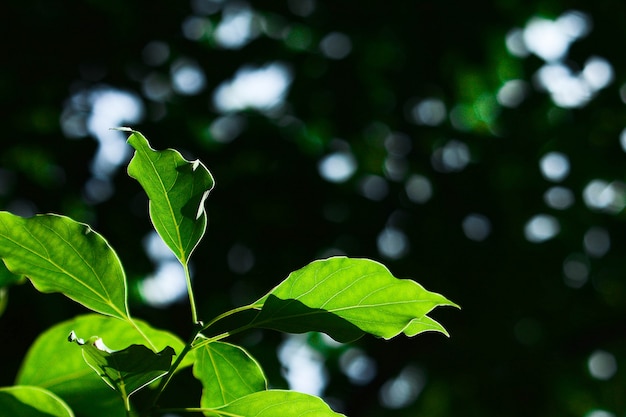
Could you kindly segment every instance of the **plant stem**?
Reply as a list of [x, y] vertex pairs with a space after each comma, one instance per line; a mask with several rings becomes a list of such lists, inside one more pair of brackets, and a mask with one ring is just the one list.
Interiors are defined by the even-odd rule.
[[217, 322], [229, 316], [236, 314], [236, 313], [256, 308], [259, 307], [255, 304], [249, 304], [249, 305], [238, 307], [230, 310], [217, 316], [208, 323], [201, 328], [200, 332], [203, 332], [213, 325]]
[[192, 320], [193, 324], [197, 324], [199, 322], [198, 319], [193, 290], [191, 281], [191, 277], [188, 264], [187, 262], [182, 263], [185, 274], [186, 281], [191, 311]]
[[[231, 331], [222, 333], [213, 337], [204, 339], [200, 342], [196, 344], [193, 343], [201, 336], [201, 332], [207, 329], [220, 320], [237, 313], [259, 307], [255, 303], [230, 310], [214, 318], [206, 325], [201, 325], [199, 322], [195, 321], [196, 329], [197, 329], [178, 355], [170, 367], [167, 374], [161, 379], [152, 402], [154, 408], [160, 396], [167, 386], [172, 378], [176, 370], [180, 365], [185, 357], [190, 351], [210, 343], [223, 339], [227, 337], [244, 331], [254, 326], [250, 324], [245, 325]], [[190, 288], [190, 300], [192, 303], [192, 314], [195, 318], [196, 311], [192, 293]], [[147, 415], [151, 410], [149, 409], [141, 415]], [[189, 271], [185, 267], [186, 274]], [[184, 409], [188, 411], [193, 409]], [[189, 286], [190, 280], [187, 281]]]

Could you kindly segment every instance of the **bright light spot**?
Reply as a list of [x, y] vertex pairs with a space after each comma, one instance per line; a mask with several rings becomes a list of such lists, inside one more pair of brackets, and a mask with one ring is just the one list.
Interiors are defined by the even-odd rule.
[[211, 136], [216, 142], [223, 143], [228, 143], [234, 140], [238, 136], [239, 136], [246, 126], [246, 120], [244, 117], [234, 114], [227, 114], [216, 119], [212, 122], [209, 128]]
[[142, 51], [142, 57], [145, 64], [151, 66], [158, 66], [164, 64], [170, 56], [170, 49], [168, 45], [164, 42], [158, 41], [152, 41], [145, 46]]
[[436, 98], [429, 98], [421, 101], [414, 106], [413, 107], [410, 112], [411, 117], [414, 122], [421, 125], [435, 126], [439, 125], [445, 121], [447, 111], [444, 102]]
[[563, 264], [564, 281], [566, 285], [572, 288], [581, 288], [588, 280], [590, 269], [588, 260], [584, 255], [578, 254], [572, 254], [566, 258]]
[[583, 241], [584, 247], [586, 252], [591, 256], [599, 258], [605, 255], [609, 250], [611, 245], [610, 238], [609, 234], [607, 230], [601, 227], [592, 227], [585, 233]]
[[338, 60], [345, 58], [352, 50], [352, 43], [349, 37], [343, 33], [335, 32], [331, 32], [322, 39], [319, 46], [322, 53], [328, 58]]
[[563, 187], [559, 186], [555, 186], [548, 189], [543, 195], [544, 201], [549, 207], [556, 209], [562, 210], [571, 207], [574, 202], [574, 193], [570, 189]]
[[583, 189], [583, 199], [589, 208], [616, 214], [622, 210], [626, 204], [626, 185], [616, 181], [611, 183], [601, 180], [593, 180]]
[[190, 40], [197, 41], [209, 35], [211, 31], [212, 27], [210, 20], [202, 17], [194, 16], [190, 16], [183, 21], [182, 26], [182, 30], [183, 34], [186, 38]]
[[594, 409], [587, 413], [584, 417], [616, 417], [615, 414], [611, 413], [607, 411], [598, 409]]
[[380, 176], [372, 175], [368, 175], [361, 180], [360, 185], [360, 189], [362, 194], [368, 199], [376, 201], [380, 201], [384, 199], [388, 194], [389, 188], [386, 180]]
[[557, 235], [560, 230], [560, 226], [556, 218], [549, 215], [541, 214], [533, 217], [527, 222], [524, 229], [524, 233], [527, 240], [534, 243], [539, 243], [550, 239]]
[[278, 358], [284, 368], [284, 376], [291, 390], [318, 396], [322, 394], [328, 380], [327, 373], [323, 365], [324, 359], [320, 354], [308, 345], [306, 335], [300, 334], [291, 334], [286, 336], [285, 341], [278, 347]]
[[315, 0], [289, 0], [288, 3], [289, 10], [294, 14], [298, 16], [305, 17], [309, 16], [315, 9], [316, 5]]
[[339, 359], [339, 366], [342, 372], [347, 376], [351, 383], [358, 385], [366, 385], [376, 376], [377, 370], [377, 365], [375, 360], [367, 355], [361, 349], [355, 348], [350, 348], [341, 355]]
[[165, 307], [174, 302], [184, 299], [187, 294], [186, 280], [184, 271], [180, 263], [176, 260], [161, 262], [157, 264], [156, 272], [141, 282], [139, 288], [140, 294], [147, 304], [156, 307]]
[[596, 91], [605, 88], [613, 81], [614, 75], [613, 69], [610, 63], [605, 59], [598, 57], [592, 57], [586, 62], [582, 72], [582, 77], [593, 90]]
[[546, 19], [537, 17], [533, 17], [528, 23], [523, 34], [523, 39], [528, 50], [546, 61], [555, 61], [564, 57], [567, 52], [572, 41], [572, 37], [563, 31], [563, 27], [556, 22]]
[[234, 273], [241, 274], [245, 274], [251, 270], [255, 263], [255, 258], [254, 254], [251, 249], [243, 245], [239, 244], [234, 244], [228, 252], [227, 259], [229, 267]]
[[186, 298], [187, 292], [185, 273], [182, 267], [171, 250], [157, 233], [154, 231], [146, 235], [142, 242], [143, 248], [150, 260], [156, 264], [156, 272], [142, 281], [139, 286], [139, 290], [142, 297], [146, 303], [155, 307], [165, 307], [172, 303], [182, 300]]
[[535, 75], [535, 80], [539, 88], [543, 89], [549, 92], [554, 102], [561, 107], [566, 108], [576, 108], [584, 106], [599, 90], [607, 86], [613, 79], [613, 70], [610, 64], [605, 60], [601, 58], [594, 57], [587, 62], [582, 72], [578, 74], [574, 74], [571, 69], [560, 63], [552, 63], [542, 66]]
[[280, 63], [272, 63], [260, 68], [244, 67], [237, 71], [233, 79], [220, 84], [214, 93], [213, 98], [214, 104], [220, 112], [232, 112], [250, 108], [262, 111], [271, 111], [283, 103], [292, 78], [291, 73], [286, 66]]
[[486, 239], [491, 232], [491, 223], [489, 219], [483, 215], [474, 213], [468, 215], [463, 219], [462, 223], [462, 227], [463, 231], [467, 238], [476, 241], [482, 241]]
[[218, 45], [227, 49], [240, 49], [253, 39], [257, 35], [258, 31], [254, 24], [255, 14], [247, 7], [238, 6], [227, 7], [224, 11], [222, 20], [216, 28], [214, 32], [215, 39]]
[[187, 59], [180, 59], [174, 63], [171, 68], [172, 86], [177, 93], [188, 95], [194, 95], [199, 93], [206, 87], [206, 79], [203, 71], [199, 65], [195, 62]]
[[414, 174], [410, 176], [405, 185], [405, 191], [409, 199], [413, 202], [420, 204], [427, 202], [432, 196], [433, 192], [431, 183], [425, 176]]
[[324, 157], [318, 164], [318, 170], [322, 178], [330, 182], [339, 183], [347, 181], [355, 172], [357, 168], [357, 161], [351, 153], [344, 151], [338, 151]]
[[549, 92], [553, 101], [559, 106], [565, 108], [578, 108], [584, 106], [592, 97], [595, 92], [586, 81], [582, 77], [574, 75], [568, 68], [561, 64], [544, 65], [536, 74], [539, 84]]
[[431, 158], [432, 165], [437, 170], [441, 172], [457, 172], [461, 171], [466, 167], [470, 160], [470, 154], [469, 149], [466, 144], [457, 140], [451, 140], [442, 147], [435, 150]]
[[508, 32], [505, 38], [505, 43], [508, 50], [512, 55], [522, 58], [527, 57], [530, 53], [524, 41], [524, 31], [518, 28], [514, 28]]
[[497, 94], [497, 100], [499, 104], [505, 107], [514, 108], [519, 106], [528, 95], [529, 89], [528, 83], [522, 80], [509, 80], [503, 84]]
[[614, 376], [617, 371], [617, 362], [614, 355], [603, 350], [595, 350], [590, 356], [587, 363], [589, 372], [593, 378], [601, 380], [607, 380]]
[[398, 229], [393, 227], [387, 227], [378, 235], [377, 242], [378, 250], [382, 256], [391, 259], [400, 259], [408, 253], [409, 249], [409, 240], [405, 233]]
[[571, 10], [563, 13], [556, 21], [557, 24], [562, 32], [573, 39], [579, 39], [587, 35], [591, 30], [591, 25], [592, 25], [590, 17], [586, 14], [575, 10]]
[[414, 366], [409, 365], [403, 369], [397, 377], [384, 383], [379, 392], [379, 398], [382, 405], [387, 408], [392, 409], [399, 409], [407, 406], [414, 402], [422, 391], [426, 383], [426, 377], [424, 371]]
[[165, 243], [156, 231], [152, 231], [152, 232], [145, 236], [142, 243], [144, 250], [148, 256], [153, 262], [157, 263], [161, 261], [166, 261], [175, 260], [176, 258], [174, 254], [171, 250]]
[[90, 203], [97, 204], [109, 198], [113, 192], [113, 187], [109, 177], [130, 157], [131, 151], [126, 144], [126, 134], [119, 131], [110, 130], [111, 127], [117, 127], [129, 123], [137, 123], [143, 116], [143, 105], [141, 101], [135, 94], [105, 86], [100, 86], [89, 89], [82, 90], [70, 97], [64, 108], [61, 118], [61, 125], [64, 133], [67, 137], [76, 138], [83, 137], [90, 133], [98, 142], [98, 147], [91, 166], [93, 178], [86, 183], [84, 193]]
[[542, 175], [548, 180], [556, 182], [563, 180], [569, 174], [570, 168], [569, 160], [566, 155], [558, 152], [550, 152], [542, 157], [539, 163]]
[[551, 62], [561, 59], [566, 55], [572, 42], [586, 35], [590, 30], [590, 20], [588, 16], [583, 13], [576, 11], [568, 11], [554, 21], [537, 17], [532, 18], [528, 23], [523, 33], [523, 38], [526, 48], [538, 56], [546, 61]]

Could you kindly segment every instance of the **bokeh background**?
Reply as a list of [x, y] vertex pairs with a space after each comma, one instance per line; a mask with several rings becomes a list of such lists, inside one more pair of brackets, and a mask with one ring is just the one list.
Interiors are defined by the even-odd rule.
[[[523, 416], [626, 417], [626, 240], [623, 208], [626, 204], [626, 23], [626, 3], [619, 1], [508, 0], [485, 3], [424, 0], [389, 2], [323, 2], [318, 0], [242, 1], [4, 0], [2, 4], [0, 87], [2, 134], [0, 141], [0, 207], [21, 215], [55, 211], [92, 224], [116, 249], [128, 273], [133, 314], [187, 338], [191, 322], [180, 269], [151, 232], [145, 195], [124, 170], [131, 155], [125, 134], [108, 128], [128, 125], [144, 133], [156, 149], [175, 147], [188, 158], [201, 158], [218, 182], [207, 202], [210, 226], [192, 261], [200, 317], [206, 320], [230, 308], [255, 300], [293, 271], [318, 258], [339, 254], [380, 260], [398, 277], [409, 277], [461, 304], [463, 310], [437, 309], [432, 315], [449, 329], [451, 339], [435, 333], [386, 341], [366, 337], [346, 347], [317, 334], [288, 336], [268, 331], [251, 332], [234, 339], [259, 359], [273, 387], [287, 387], [323, 396], [335, 409], [351, 416]], [[40, 295], [28, 284], [2, 289], [0, 385], [11, 385], [23, 354], [39, 332], [85, 310], [59, 295]], [[192, 378], [182, 379], [172, 388], [179, 399], [198, 390]]]

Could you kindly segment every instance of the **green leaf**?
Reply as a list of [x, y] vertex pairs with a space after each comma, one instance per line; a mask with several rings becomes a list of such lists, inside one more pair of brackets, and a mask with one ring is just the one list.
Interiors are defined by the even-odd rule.
[[205, 233], [207, 217], [204, 207], [204, 202], [214, 185], [214, 179], [208, 170], [199, 160], [186, 161], [177, 150], [169, 149], [160, 152], [151, 148], [146, 138], [139, 132], [130, 130], [132, 133], [127, 142], [135, 149], [135, 153], [128, 167], [128, 174], [140, 183], [150, 200], [150, 216], [156, 230], [183, 265], [186, 265], [193, 251]]
[[126, 285], [125, 274], [118, 256], [103, 237], [91, 229], [88, 225], [77, 222], [67, 217], [51, 214], [25, 218], [6, 212], [0, 212], [0, 256], [12, 274], [27, 276], [38, 290], [45, 293], [60, 292], [91, 310], [123, 319], [130, 319], [126, 301]]
[[267, 383], [260, 365], [241, 347], [221, 342], [213, 342], [195, 350], [196, 360], [193, 366], [193, 375], [202, 382], [203, 390], [201, 400], [201, 406], [207, 408], [219, 407], [249, 394], [267, 389]]
[[[176, 352], [181, 352], [184, 346], [183, 341], [171, 333], [153, 328], [146, 323], [136, 319], [134, 321], [140, 331], [128, 322], [105, 316], [90, 314], [59, 323], [39, 335], [28, 351], [18, 373], [17, 382], [22, 385], [36, 385], [47, 389], [64, 399], [77, 414], [93, 417], [126, 417], [124, 405], [117, 393], [104, 383], [100, 378], [85, 362], [79, 350], [73, 345], [67, 342], [67, 337], [73, 329], [77, 334], [96, 334], [105, 339], [112, 349], [122, 349], [132, 344], [147, 344], [147, 337], [156, 350], [161, 350], [168, 346], [172, 346]], [[193, 351], [184, 358], [179, 370], [193, 363]]]
[[13, 274], [9, 271], [4, 262], [0, 261], [0, 287], [8, 286], [12, 284], [20, 282], [23, 278], [23, 276]]
[[285, 280], [257, 302], [261, 310], [251, 325], [258, 327], [270, 328], [286, 332], [301, 333], [311, 331], [325, 332], [337, 341], [346, 342], [354, 340], [366, 333], [387, 339], [393, 338], [401, 333], [411, 336], [427, 331], [435, 331], [447, 334], [444, 328], [426, 314], [438, 306], [458, 306], [441, 295], [426, 290], [413, 280], [395, 278], [384, 265], [371, 260], [335, 257], [324, 260], [314, 261], [305, 267], [290, 274]]
[[318, 397], [293, 391], [275, 390], [257, 392], [241, 398], [223, 406], [210, 411], [208, 410], [204, 412], [206, 416], [226, 416], [251, 417], [339, 417], [344, 415], [335, 412], [325, 403]]
[[14, 386], [0, 388], [0, 416], [39, 417], [73, 417], [74, 415], [72, 411], [64, 401], [51, 392], [41, 388], [32, 386]]
[[142, 388], [167, 374], [172, 362], [172, 358], [175, 354], [174, 348], [168, 346], [160, 352], [156, 353], [143, 345], [134, 344], [124, 349], [115, 351], [110, 349], [104, 344], [103, 339], [97, 336], [93, 336], [87, 341], [77, 337], [73, 330], [70, 335], [69, 340], [76, 343], [82, 348], [83, 356], [86, 362], [108, 385], [120, 394], [129, 410], [129, 397]]

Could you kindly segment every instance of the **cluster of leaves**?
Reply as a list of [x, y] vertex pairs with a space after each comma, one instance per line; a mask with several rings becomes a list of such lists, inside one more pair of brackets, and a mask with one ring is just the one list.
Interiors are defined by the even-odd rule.
[[[298, 416], [304, 413], [320, 416], [338, 416], [320, 398], [292, 391], [270, 389], [259, 363], [242, 347], [222, 341], [229, 336], [253, 328], [263, 328], [295, 333], [314, 331], [324, 332], [339, 342], [351, 342], [367, 333], [386, 339], [402, 334], [413, 336], [425, 331], [448, 332], [427, 314], [436, 306], [457, 306], [441, 295], [426, 290], [413, 280], [395, 278], [386, 267], [372, 260], [337, 257], [315, 261], [293, 273], [256, 302], [223, 313], [205, 324], [197, 318], [188, 260], [205, 233], [207, 219], [204, 203], [214, 184], [213, 176], [200, 161], [186, 161], [176, 150], [155, 151], [141, 133], [124, 128], [131, 133], [128, 142], [136, 150], [128, 168], [129, 175], [139, 181], [150, 201], [150, 216], [155, 229], [183, 266], [186, 275], [194, 332], [186, 343], [171, 332], [159, 329], [131, 316], [128, 306], [126, 275], [117, 254], [103, 237], [88, 226], [61, 215], [49, 214], [26, 218], [0, 211], [0, 287], [27, 279], [42, 293], [59, 292], [94, 312], [55, 325], [40, 335], [30, 348], [20, 368], [15, 386], [0, 388], [0, 410], [10, 415], [67, 417], [75, 414], [94, 416], [146, 416], [174, 411], [159, 407], [159, 398], [176, 372], [188, 367], [203, 387], [199, 405], [174, 409], [178, 412], [200, 412], [208, 416]], [[216, 324], [226, 318], [247, 311], [252, 313], [245, 323], [227, 331], [217, 330]], [[138, 405], [130, 401], [132, 396], [143, 389], [149, 399]]]

